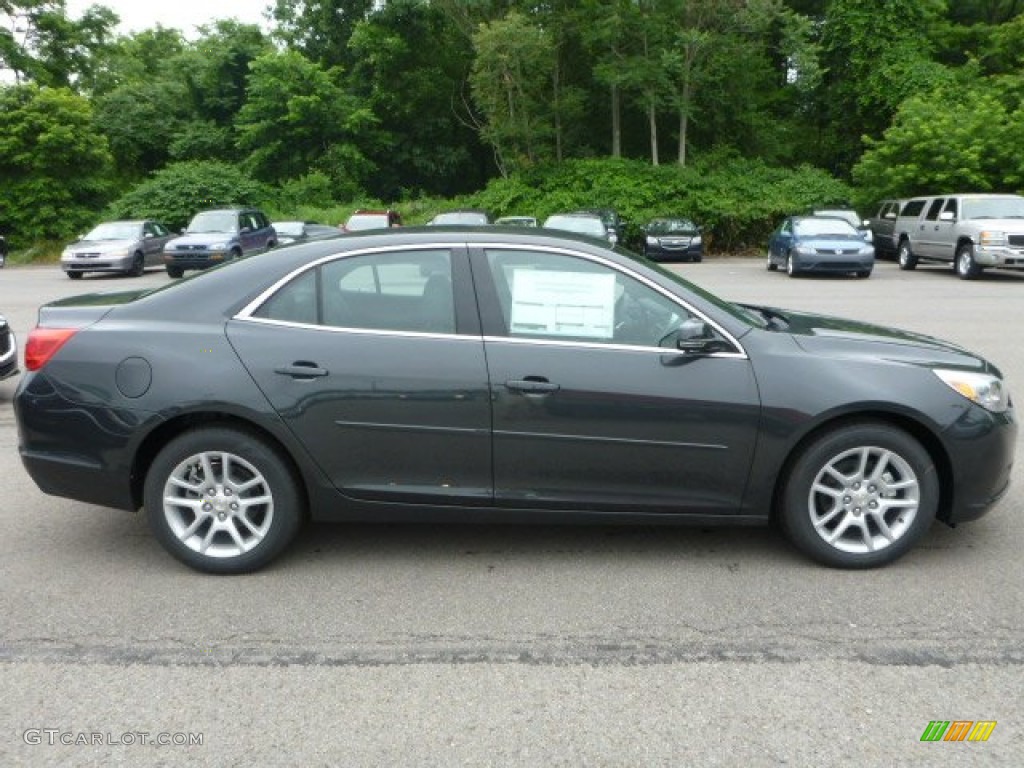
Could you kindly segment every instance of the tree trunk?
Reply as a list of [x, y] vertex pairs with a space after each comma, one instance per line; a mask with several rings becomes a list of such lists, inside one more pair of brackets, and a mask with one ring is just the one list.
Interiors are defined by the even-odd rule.
[[612, 156], [616, 158], [621, 157], [621, 96], [618, 85], [614, 84], [611, 87], [611, 107], [612, 129]]
[[658, 142], [656, 116], [655, 100], [653, 94], [649, 97], [648, 108], [648, 114], [651, 149], [652, 166], [659, 166]]
[[688, 123], [688, 116], [685, 109], [680, 109], [679, 114], [679, 132], [678, 155], [678, 164], [684, 168], [686, 164], [686, 146]]

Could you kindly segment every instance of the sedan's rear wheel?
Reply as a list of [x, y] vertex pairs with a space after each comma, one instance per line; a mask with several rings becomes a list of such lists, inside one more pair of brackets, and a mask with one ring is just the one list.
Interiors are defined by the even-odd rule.
[[934, 519], [938, 503], [939, 489], [936, 469], [928, 453], [919, 442], [904, 431], [882, 423], [864, 422], [841, 427], [821, 435], [805, 448], [795, 462], [787, 479], [781, 501], [780, 519], [789, 537], [797, 547], [810, 556], [830, 566], [849, 568], [868, 568], [892, 562], [909, 550], [927, 531]]
[[243, 573], [263, 567], [282, 551], [298, 530], [302, 515], [302, 498], [290, 467], [269, 444], [246, 431], [223, 427], [206, 427], [185, 433], [168, 443], [155, 459], [146, 477], [145, 488], [145, 507], [153, 532], [170, 554], [195, 569], [215, 573]]
[[136, 253], [133, 258], [132, 265], [128, 272], [129, 276], [136, 277], [141, 277], [145, 271], [145, 259], [143, 253]]

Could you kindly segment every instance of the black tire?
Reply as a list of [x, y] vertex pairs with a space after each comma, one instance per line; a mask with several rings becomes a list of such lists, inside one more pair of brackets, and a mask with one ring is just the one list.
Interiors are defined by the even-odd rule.
[[[247, 431], [228, 427], [201, 427], [185, 433], [170, 441], [159, 453], [150, 467], [145, 479], [144, 503], [149, 523], [154, 535], [171, 555], [197, 571], [226, 574], [251, 572], [268, 564], [289, 544], [299, 529], [304, 511], [303, 496], [287, 461], [264, 440]], [[169, 498], [181, 499], [181, 503], [168, 503]]]
[[699, 255], [699, 254], [692, 257], [691, 260], [694, 263], [698, 263], [702, 262], [702, 255]]
[[977, 278], [981, 274], [982, 270], [974, 258], [972, 244], [963, 244], [957, 248], [954, 265], [955, 272], [961, 279], [970, 280]]
[[132, 277], [142, 277], [145, 271], [145, 259], [143, 253], [136, 253], [133, 258], [131, 267], [128, 271], [127, 274]]
[[871, 273], [871, 270], [861, 270], [856, 273], [857, 278], [864, 279], [870, 277]]
[[179, 267], [171, 266], [167, 266], [166, 271], [169, 277], [177, 279], [182, 277], [184, 272], [183, 268]]
[[775, 271], [778, 269], [778, 265], [773, 262], [770, 250], [767, 255], [766, 268], [769, 271]]
[[84, 273], [79, 271], [71, 271], [66, 273], [70, 279], [81, 279]]
[[897, 252], [897, 259], [900, 270], [910, 271], [916, 268], [918, 261], [917, 257], [913, 253], [908, 240], [903, 239], [899, 244]]
[[238, 249], [233, 249], [230, 253], [230, 260], [234, 261], [240, 259], [242, 256], [242, 251]]
[[[780, 498], [779, 520], [792, 543], [805, 554], [829, 566], [843, 568], [867, 568], [885, 565], [898, 559], [918, 542], [934, 521], [939, 498], [939, 486], [936, 468], [929, 454], [917, 440], [902, 430], [880, 422], [856, 422], [839, 427], [818, 436], [802, 450], [790, 469]], [[887, 484], [897, 485], [912, 480], [908, 487], [894, 490], [885, 488]], [[837, 470], [844, 480], [827, 471], [830, 467]], [[879, 521], [884, 523], [889, 532], [888, 537]], [[825, 537], [835, 537], [831, 544]]]
[[786, 261], [786, 270], [789, 277], [794, 278], [799, 277], [800, 272], [796, 265], [796, 263], [792, 253], [791, 252], [787, 254]]

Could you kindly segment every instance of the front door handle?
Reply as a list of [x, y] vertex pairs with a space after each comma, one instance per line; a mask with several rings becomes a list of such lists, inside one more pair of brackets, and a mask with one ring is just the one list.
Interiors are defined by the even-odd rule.
[[557, 384], [550, 382], [545, 378], [541, 377], [527, 377], [524, 379], [506, 381], [505, 385], [507, 389], [527, 395], [546, 395], [556, 391], [560, 388]]
[[319, 377], [327, 376], [329, 372], [326, 369], [319, 367], [315, 362], [299, 360], [292, 363], [291, 365], [275, 368], [274, 373], [289, 376], [297, 380], [309, 380]]

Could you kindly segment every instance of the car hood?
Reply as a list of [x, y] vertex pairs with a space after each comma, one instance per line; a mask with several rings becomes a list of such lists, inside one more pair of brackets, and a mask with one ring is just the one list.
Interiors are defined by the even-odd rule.
[[801, 348], [811, 354], [835, 357], [864, 358], [922, 365], [930, 367], [943, 367], [998, 372], [990, 363], [957, 345], [926, 335], [842, 318], [781, 310], [774, 310], [785, 316], [789, 323], [787, 331]]
[[66, 249], [77, 252], [102, 253], [107, 253], [115, 251], [126, 250], [135, 246], [138, 241], [135, 239], [119, 239], [115, 240], [81, 240], [71, 244]]
[[187, 233], [168, 242], [167, 246], [171, 247], [183, 245], [206, 245], [211, 243], [224, 242], [230, 242], [238, 236], [234, 233], [221, 233], [211, 232], [209, 233]]

